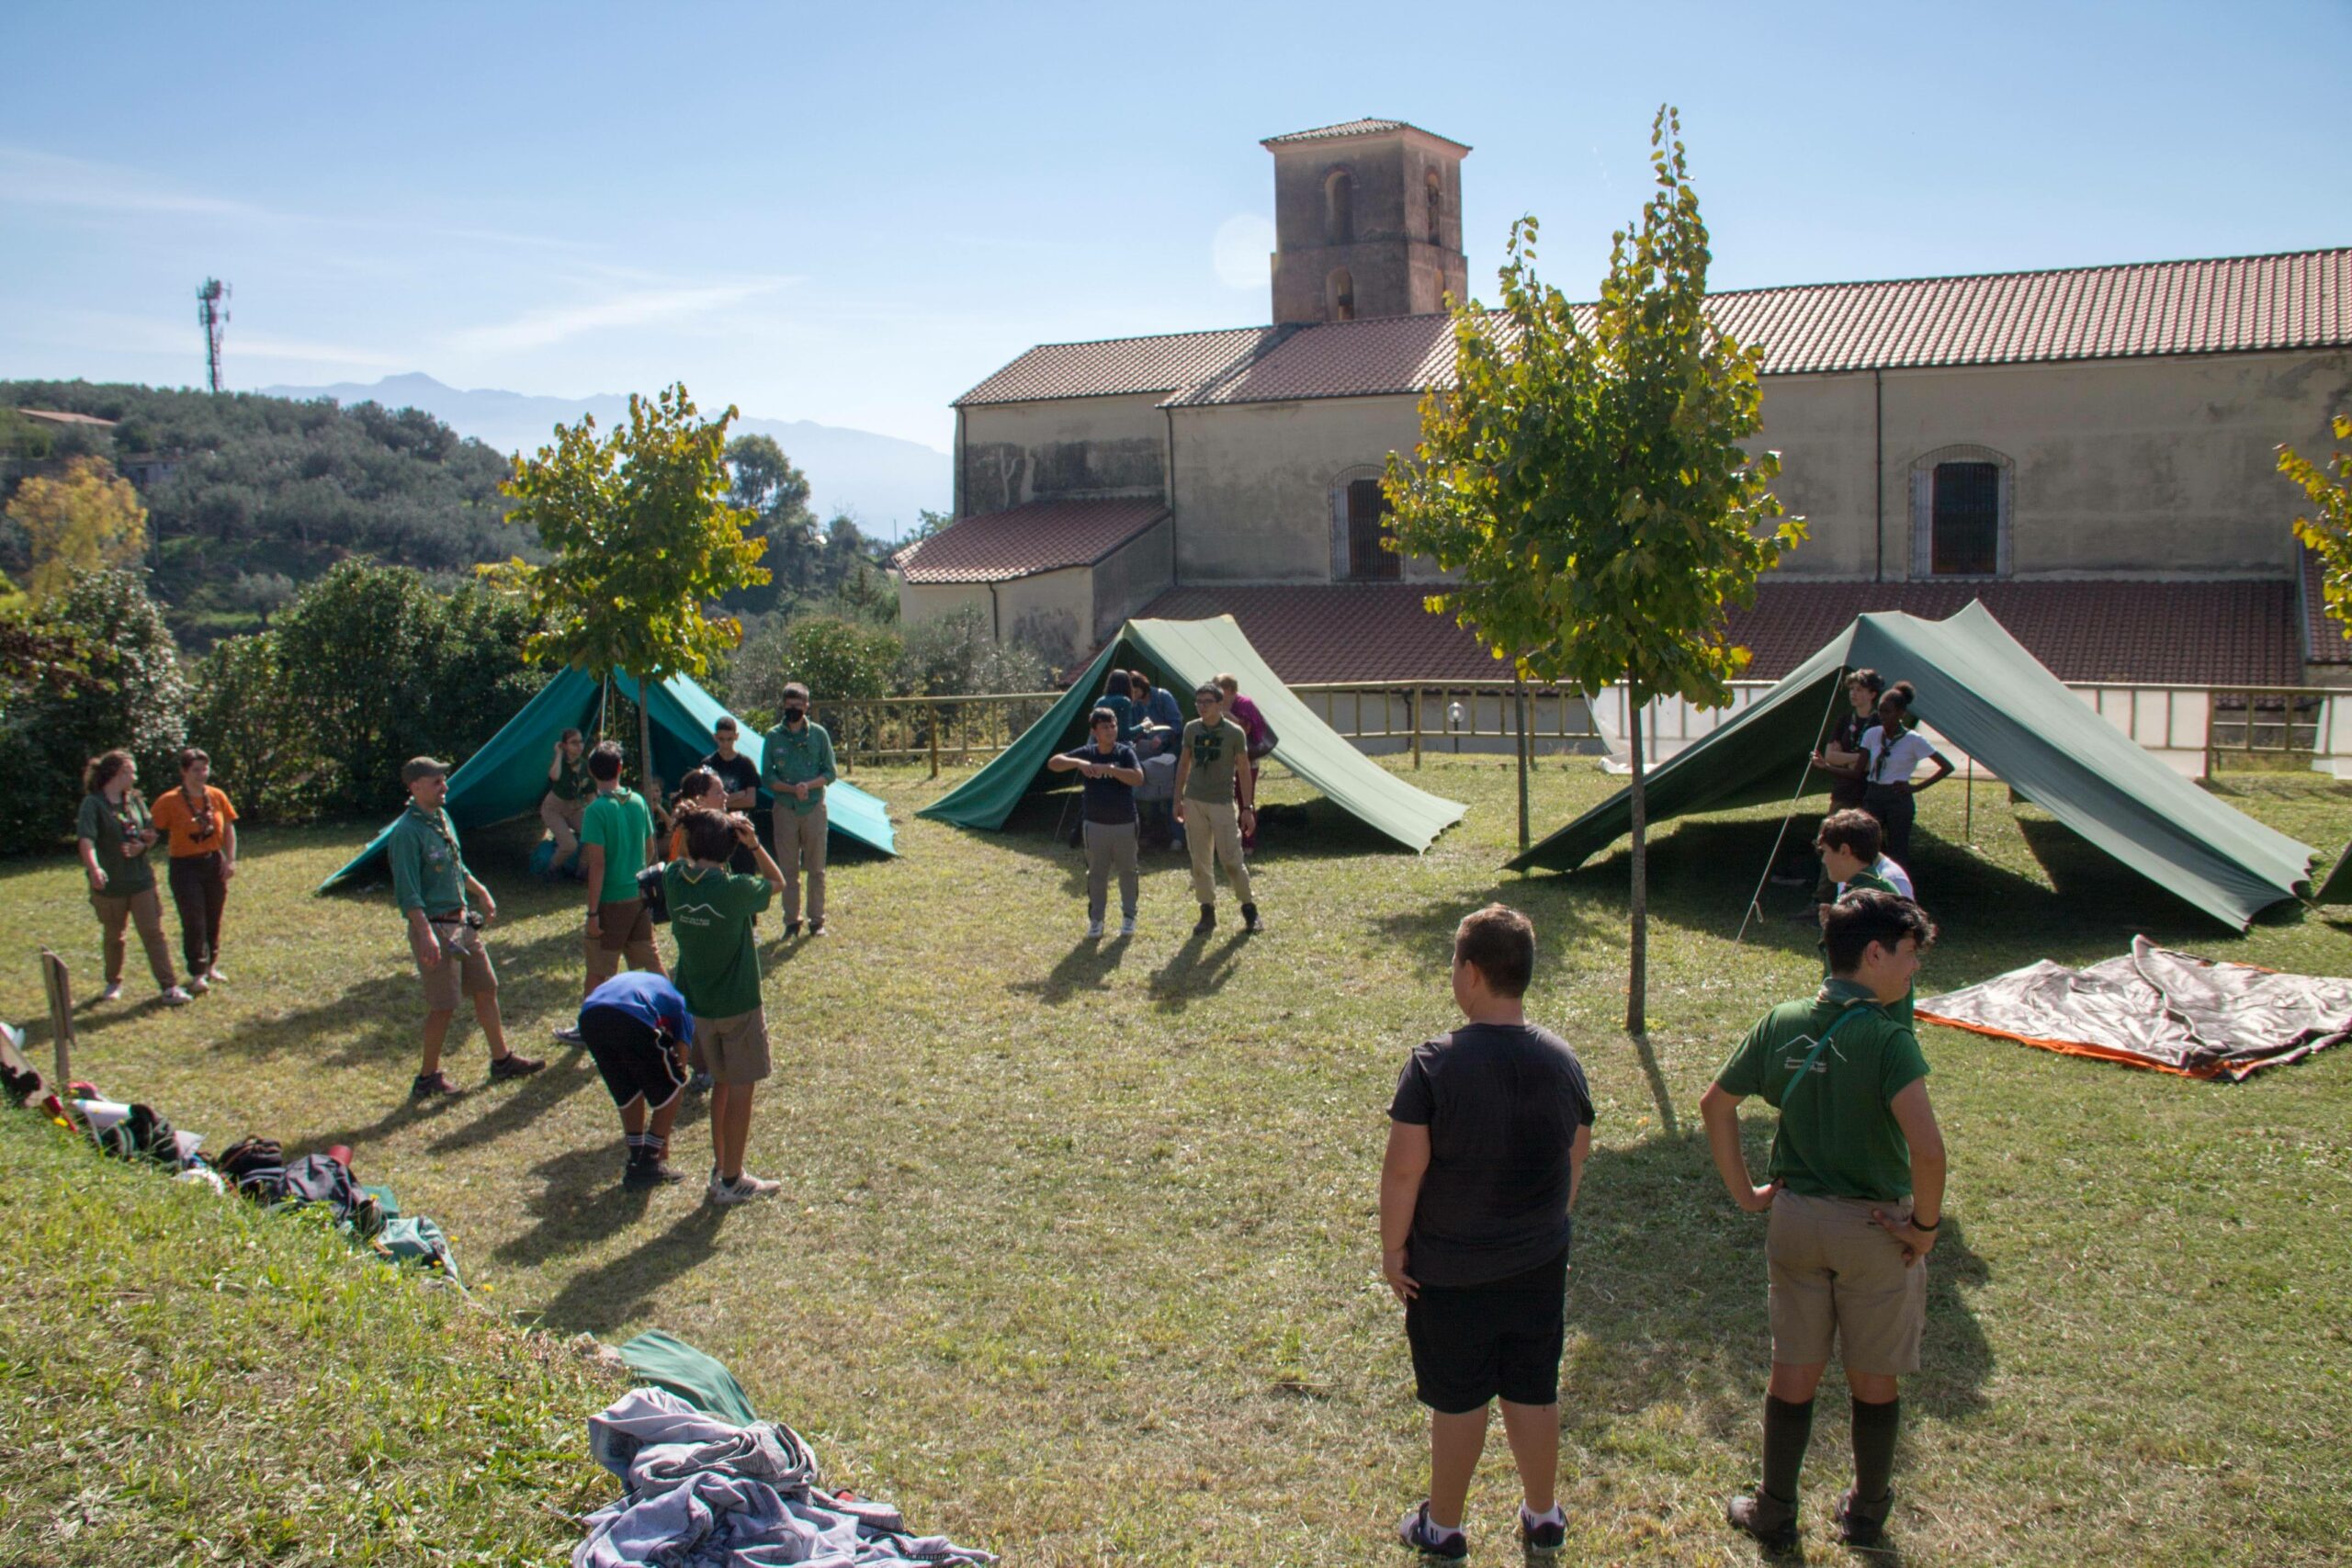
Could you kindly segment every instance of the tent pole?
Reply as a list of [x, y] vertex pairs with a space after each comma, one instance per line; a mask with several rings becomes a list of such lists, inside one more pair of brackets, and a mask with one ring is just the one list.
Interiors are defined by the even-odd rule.
[[[1760, 900], [1779, 855], [1811, 770], [1811, 756], [1809, 752], [1798, 780], [1763, 871], [1745, 911], [1736, 943], [1743, 942], [1750, 922], [1764, 919]], [[1830, 707], [1826, 708], [1816, 733], [1815, 750], [1826, 735], [1827, 724], [1836, 702], [1845, 688], [1845, 671], [1841, 666], [1837, 680], [1831, 684]]]
[[610, 672], [606, 671], [602, 680], [597, 708], [596, 728], [597, 741], [601, 743], [605, 739], [610, 697]]

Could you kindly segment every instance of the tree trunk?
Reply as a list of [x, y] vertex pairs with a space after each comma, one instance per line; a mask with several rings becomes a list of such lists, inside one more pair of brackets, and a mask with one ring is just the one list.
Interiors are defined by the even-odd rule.
[[1529, 849], [1531, 841], [1530, 820], [1530, 777], [1531, 746], [1528, 732], [1530, 705], [1523, 681], [1515, 692], [1516, 703], [1515, 728], [1517, 734], [1518, 808], [1519, 850], [1523, 853]]
[[1632, 830], [1629, 978], [1626, 1032], [1639, 1037], [1645, 1033], [1646, 909], [1645, 779], [1641, 706], [1635, 700], [1635, 689], [1629, 678], [1626, 703], [1632, 774], [1630, 795]]

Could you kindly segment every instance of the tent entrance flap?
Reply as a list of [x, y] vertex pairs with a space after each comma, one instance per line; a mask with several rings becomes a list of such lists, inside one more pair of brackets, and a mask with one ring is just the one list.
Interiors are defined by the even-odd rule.
[[1022, 798], [1055, 781], [1044, 766], [1050, 756], [1079, 744], [1086, 732], [1084, 719], [1109, 670], [1139, 661], [1156, 671], [1162, 683], [1185, 694], [1223, 672], [1231, 673], [1262, 710], [1277, 739], [1272, 757], [1350, 814], [1418, 853], [1464, 813], [1462, 804], [1429, 795], [1390, 773], [1335, 732], [1276, 678], [1229, 615], [1194, 621], [1130, 620], [1050, 710], [979, 773], [920, 812], [919, 816], [972, 828], [1000, 829]]
[[[445, 807], [459, 834], [535, 812], [546, 792], [553, 748], [566, 728], [588, 728], [603, 697], [602, 682], [583, 671], [565, 668], [549, 680], [547, 685], [450, 775]], [[716, 746], [711, 727], [726, 710], [688, 676], [673, 676], [652, 689], [649, 708], [656, 773], [671, 784]], [[894, 832], [882, 802], [843, 781], [828, 789], [829, 831], [895, 856]], [[380, 861], [391, 829], [387, 824], [356, 856], [321, 885], [320, 893], [356, 881]], [[627, 672], [616, 672], [611, 684], [633, 702], [640, 687]], [[746, 733], [740, 749], [757, 764], [763, 756], [759, 737]]]
[[[2237, 811], [2177, 773], [2091, 709], [2012, 638], [1980, 602], [1940, 622], [1894, 613], [1863, 615], [1758, 702], [1650, 774], [1646, 797], [1652, 825], [1689, 812], [1760, 804], [1763, 781], [1777, 778], [1781, 795], [1814, 741], [1825, 690], [1847, 668], [1871, 667], [1916, 687], [1917, 716], [2086, 840], [2204, 912], [2242, 930], [2265, 907], [2294, 897], [2308, 878], [2312, 850]], [[1615, 795], [1508, 863], [1509, 868], [1570, 870], [1630, 830], [1630, 791]]]

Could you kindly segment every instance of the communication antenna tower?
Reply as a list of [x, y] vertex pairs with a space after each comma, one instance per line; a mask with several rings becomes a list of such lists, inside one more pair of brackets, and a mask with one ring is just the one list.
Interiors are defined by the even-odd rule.
[[219, 393], [222, 389], [222, 344], [225, 327], [231, 318], [226, 303], [232, 290], [218, 279], [208, 278], [198, 291], [200, 321], [206, 333], [209, 385], [210, 392]]

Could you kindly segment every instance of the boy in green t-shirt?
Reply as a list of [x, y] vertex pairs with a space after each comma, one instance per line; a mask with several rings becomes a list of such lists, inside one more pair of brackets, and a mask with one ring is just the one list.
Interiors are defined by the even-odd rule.
[[[624, 754], [616, 743], [603, 740], [589, 753], [587, 765], [597, 792], [582, 816], [580, 832], [581, 854], [587, 887], [584, 931], [585, 976], [583, 998], [616, 973], [625, 955], [630, 969], [665, 973], [637, 876], [657, 855], [651, 811], [642, 797], [618, 783]], [[576, 1043], [581, 1035], [575, 1024], [557, 1029], [557, 1038]]]
[[[770, 1046], [761, 998], [752, 922], [786, 882], [775, 859], [761, 847], [749, 818], [688, 806], [678, 816], [688, 858], [670, 862], [664, 874], [665, 902], [677, 948], [676, 983], [694, 1019], [694, 1036], [714, 1082], [709, 1111], [715, 1156], [707, 1191], [714, 1203], [731, 1204], [776, 1193], [780, 1184], [748, 1174], [743, 1168], [755, 1084], [770, 1074]], [[726, 864], [739, 844], [755, 854], [759, 876], [730, 873]]]
[[[1796, 1543], [1799, 1478], [1811, 1428], [1814, 1396], [1834, 1344], [1840, 1344], [1852, 1401], [1855, 1482], [1836, 1512], [1842, 1540], [1852, 1546], [1875, 1546], [1893, 1504], [1891, 1479], [1899, 1423], [1898, 1376], [1917, 1371], [1925, 1305], [1925, 1261], [1942, 1223], [1947, 1152], [1924, 1084], [1928, 1069], [1912, 1030], [1889, 1014], [1905, 998], [1936, 928], [1917, 904], [1883, 890], [1860, 889], [1826, 907], [1822, 918], [1831, 976], [1813, 998], [1775, 1007], [1742, 1040], [1699, 1102], [1714, 1160], [1733, 1201], [1748, 1213], [1770, 1213], [1767, 1250], [1773, 1363], [1766, 1403], [1761, 1485], [1727, 1505], [1729, 1522], [1776, 1550]], [[1779, 1111], [1766, 1186], [1754, 1185], [1741, 1145], [1737, 1106], [1756, 1095]]]

